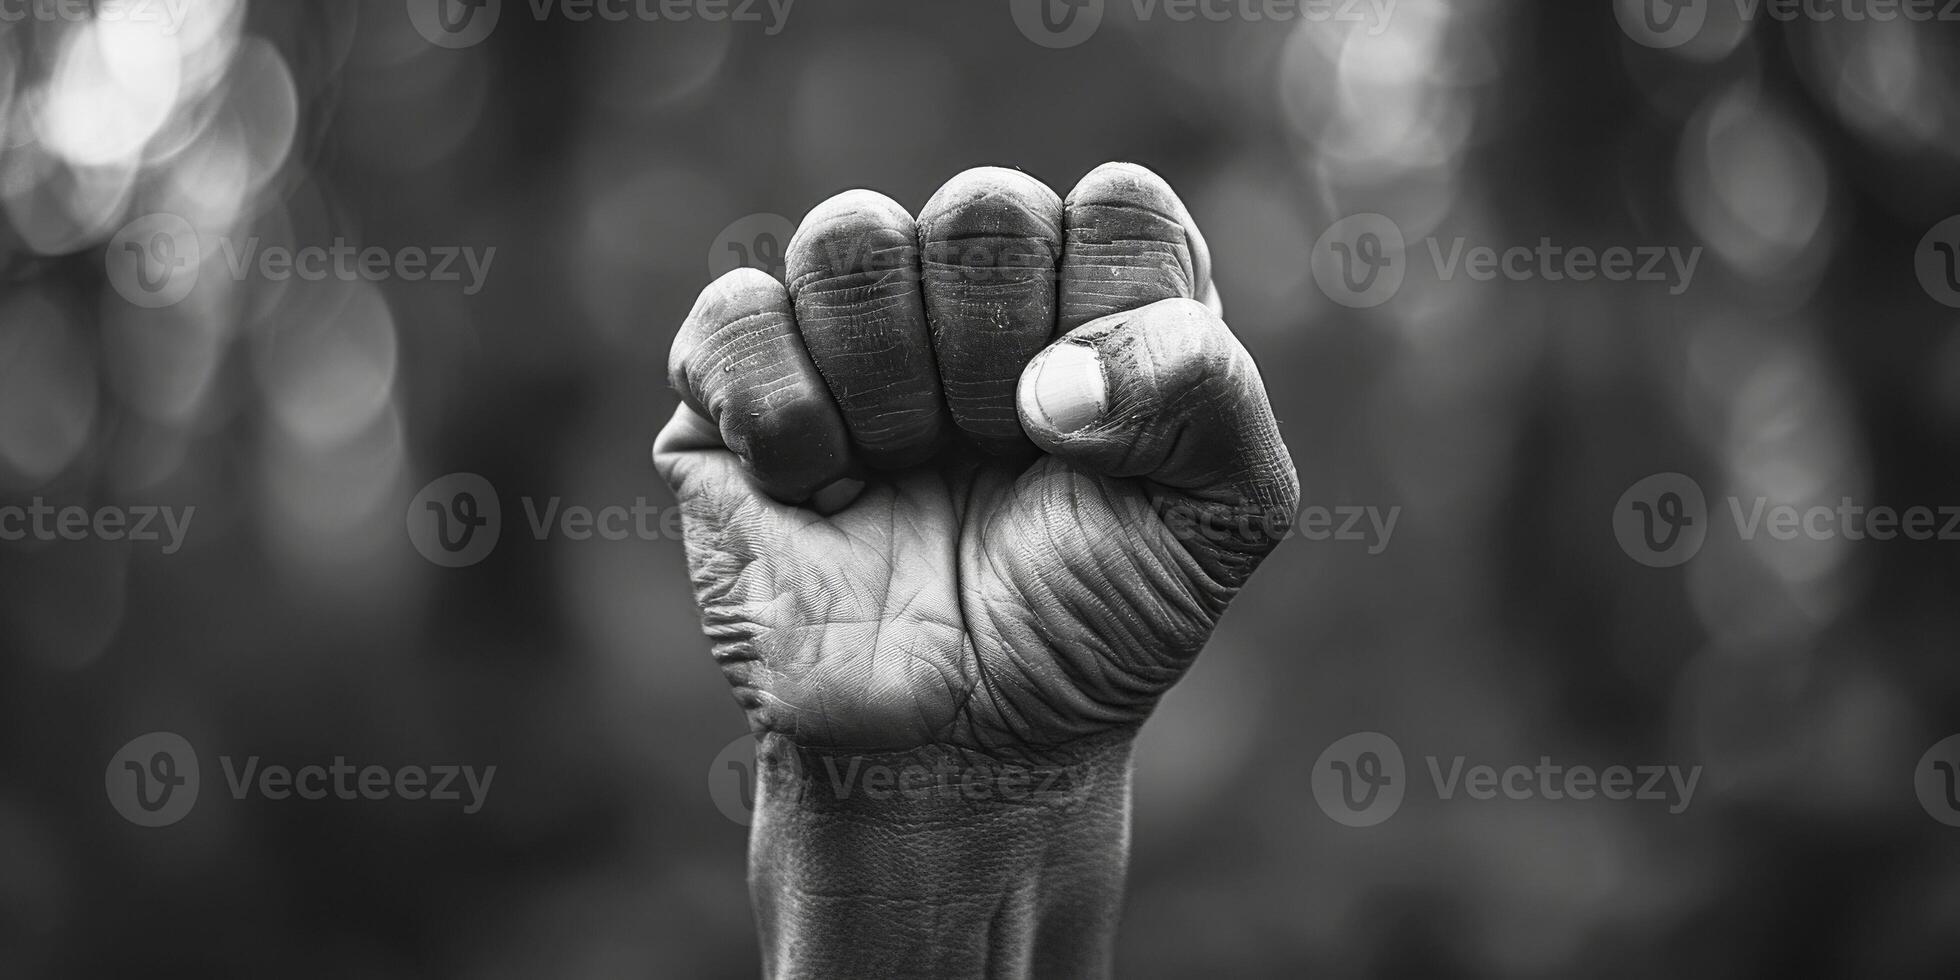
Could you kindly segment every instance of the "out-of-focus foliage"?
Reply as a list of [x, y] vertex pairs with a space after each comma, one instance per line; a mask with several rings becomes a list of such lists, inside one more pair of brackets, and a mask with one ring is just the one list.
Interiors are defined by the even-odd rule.
[[[538, 21], [512, 0], [488, 42], [454, 51], [425, 42], [396, 0], [313, 4], [203, 0], [172, 35], [101, 19], [0, 22], [0, 505], [150, 503], [197, 508], [182, 551], [103, 541], [0, 541], [0, 977], [146, 975], [168, 962], [195, 976], [749, 977], [758, 969], [743, 873], [745, 836], [709, 799], [710, 765], [743, 724], [700, 638], [678, 541], [534, 537], [521, 501], [668, 507], [646, 453], [673, 400], [663, 381], [666, 344], [714, 265], [717, 236], [750, 214], [795, 217], [833, 191], [869, 185], [916, 209], [945, 178], [980, 163], [1022, 167], [1062, 191], [1100, 161], [1135, 159], [1170, 178], [1207, 232], [1231, 323], [1259, 359], [1311, 504], [1402, 508], [1390, 546], [1294, 539], [1276, 554], [1141, 738], [1124, 977], [1955, 975], [1960, 832], [1929, 820], [1910, 792], [1919, 753], [1960, 724], [1955, 542], [1748, 541], [1720, 534], [1680, 569], [1643, 568], [1615, 545], [1609, 514], [1624, 488], [1650, 472], [1694, 473], [1711, 499], [1960, 505], [1960, 318], [1918, 288], [1912, 252], [1930, 225], [1960, 208], [1960, 25], [1738, 21], [1719, 3], [1696, 43], [1665, 51], [1632, 43], [1606, 3], [1401, 0], [1382, 31], [1336, 22], [1176, 21], [1112, 1], [1096, 37], [1063, 51], [1032, 43], [997, 3], [798, 3], [773, 35], [754, 24]], [[1411, 799], [1380, 827], [1339, 827], [1316, 808], [1307, 774], [1323, 746], [1350, 731], [1385, 731], [1419, 760], [1705, 765], [1693, 806]], [[1411, 242], [1705, 247], [1693, 286], [1411, 278], [1390, 304], [1350, 311], [1317, 290], [1307, 256], [1329, 224], [1361, 211], [1388, 214]], [[195, 227], [211, 270], [241, 243], [497, 249], [479, 293], [435, 282], [201, 276], [185, 302], [152, 310], [121, 301], [104, 277], [104, 251], [125, 221], [163, 211]], [[483, 811], [401, 802], [231, 800], [213, 757], [498, 765]], [[103, 801], [102, 765], [122, 742], [153, 729], [179, 732], [206, 753], [205, 799], [189, 820], [157, 831], [129, 826]], [[421, 560], [402, 528], [415, 489], [452, 470], [484, 474], [504, 498], [504, 540], [486, 562], [452, 571]]]

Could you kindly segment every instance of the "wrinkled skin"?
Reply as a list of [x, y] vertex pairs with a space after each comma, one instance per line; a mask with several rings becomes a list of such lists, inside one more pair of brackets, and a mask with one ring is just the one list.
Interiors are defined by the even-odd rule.
[[[1251, 358], [1220, 321], [1203, 241], [1175, 193], [1142, 168], [1111, 164], [1087, 176], [1065, 203], [1030, 178], [1005, 170], [968, 171], [943, 188], [917, 219], [868, 191], [842, 195], [811, 212], [790, 247], [788, 284], [742, 269], [707, 289], [676, 341], [669, 374], [684, 402], [655, 445], [656, 463], [685, 508], [690, 569], [713, 652], [756, 728], [820, 749], [892, 751], [939, 745], [997, 759], [1061, 759], [1087, 738], [1137, 727], [1194, 659], [1233, 596], [1283, 533], [1297, 503], [1298, 485]], [[1095, 351], [1084, 396], [1071, 403], [1060, 358], [1043, 387], [1043, 351], [1072, 346]]]

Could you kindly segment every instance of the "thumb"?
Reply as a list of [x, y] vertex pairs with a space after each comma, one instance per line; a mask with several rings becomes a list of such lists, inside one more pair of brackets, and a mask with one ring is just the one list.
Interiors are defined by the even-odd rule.
[[1189, 299], [1172, 299], [1096, 319], [1064, 335], [1030, 362], [1019, 381], [1018, 406], [1023, 428], [1039, 448], [1083, 470], [1106, 477], [1144, 479], [1162, 520], [1209, 569], [1236, 587], [1289, 530], [1300, 498], [1298, 480], [1252, 357], [1211, 309]]

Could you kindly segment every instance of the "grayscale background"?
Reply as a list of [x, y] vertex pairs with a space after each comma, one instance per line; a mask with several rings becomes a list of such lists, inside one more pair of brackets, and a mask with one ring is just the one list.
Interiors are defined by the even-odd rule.
[[[0, 4], [0, 528], [0, 656], [0, 977], [755, 977], [760, 967], [744, 880], [743, 719], [706, 651], [648, 447], [676, 401], [663, 382], [667, 344], [700, 287], [735, 264], [770, 265], [800, 214], [835, 191], [870, 186], [915, 209], [949, 176], [983, 163], [1021, 168], [1063, 191], [1104, 160], [1143, 162], [1177, 186], [1211, 242], [1228, 321], [1259, 361], [1312, 508], [1397, 516], [1391, 536], [1296, 535], [1276, 552], [1139, 739], [1130, 891], [1116, 960], [1122, 977], [1948, 977], [1960, 975], [1960, 740], [1960, 542], [1951, 533], [1854, 540], [1820, 517], [1785, 537], [1741, 527], [1753, 508], [1960, 507], [1960, 222], [1960, 22], [1739, 15], [1734, 0], [1401, 0], [1380, 20], [1365, 6], [1118, 0], [1041, 11], [1026, 3], [802, 0], [783, 14], [686, 1], [674, 17], [575, 20], [572, 5], [505, 0], [486, 34], [428, 32], [433, 3], [152, 0], [164, 24], [115, 7]], [[496, 766], [482, 802], [233, 796], [224, 765]], [[1691, 800], [1442, 797], [1429, 767], [1700, 767]], [[122, 761], [153, 762], [156, 732], [179, 736], [200, 767], [195, 805], [162, 827], [131, 819]], [[1358, 732], [1402, 756], [1400, 805], [1365, 827], [1342, 809], [1330, 746]], [[1540, 247], [1693, 252], [1692, 277], [1550, 280]], [[425, 502], [455, 499], [458, 473], [499, 502], [495, 542], [461, 558], [429, 545]], [[555, 508], [640, 508], [649, 531], [581, 537], [530, 519]], [[177, 547], [103, 530], [96, 514], [196, 508]], [[379, 257], [309, 277], [235, 257], [339, 245]], [[403, 257], [496, 250], [481, 275], [403, 277]], [[1534, 253], [1485, 278], [1435, 262], [1458, 243]], [[1399, 264], [1374, 294], [1343, 291], [1359, 248]], [[85, 522], [34, 533], [35, 505]], [[1679, 549], [1641, 535], [1690, 528]]]

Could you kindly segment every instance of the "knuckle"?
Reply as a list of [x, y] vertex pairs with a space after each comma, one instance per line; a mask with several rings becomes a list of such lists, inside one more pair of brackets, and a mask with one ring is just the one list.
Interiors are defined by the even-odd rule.
[[1203, 303], [1187, 298], [1173, 298], [1154, 303], [1141, 313], [1147, 326], [1144, 331], [1146, 356], [1152, 360], [1157, 384], [1166, 392], [1182, 392], [1227, 381], [1240, 382], [1251, 364], [1251, 357], [1218, 315]]
[[813, 230], [847, 230], [911, 222], [910, 212], [892, 198], [880, 192], [866, 188], [857, 188], [838, 193], [818, 204], [807, 214], [792, 241]]
[[775, 291], [782, 285], [772, 276], [758, 268], [744, 266], [732, 270], [720, 276], [709, 286], [704, 295], [720, 297], [738, 297], [760, 293], [767, 294]]
[[786, 258], [791, 276], [799, 280], [812, 271], [833, 275], [866, 268], [865, 262], [889, 261], [899, 246], [914, 245], [914, 224], [910, 213], [890, 198], [875, 191], [862, 189], [843, 192], [816, 206], [807, 214], [790, 241]]
[[829, 427], [832, 413], [824, 393], [797, 379], [786, 379], [752, 388], [744, 399], [744, 424], [756, 442], [789, 443], [813, 439], [821, 440]]
[[1069, 204], [1116, 203], [1131, 202], [1154, 206], [1168, 212], [1176, 209], [1177, 197], [1163, 178], [1150, 169], [1139, 164], [1122, 161], [1111, 161], [1098, 166], [1083, 177], [1069, 197]]
[[712, 333], [728, 323], [759, 313], [783, 309], [786, 296], [783, 285], [767, 273], [758, 269], [743, 267], [731, 271], [718, 278], [702, 291], [686, 322], [697, 325], [703, 334]]
[[1209, 271], [1204, 249], [1185, 205], [1169, 184], [1149, 169], [1130, 163], [1108, 163], [1097, 168], [1081, 180], [1068, 197], [1065, 265], [1071, 280], [1079, 280], [1086, 288], [1110, 290], [1121, 296], [1123, 283], [1141, 278], [1149, 290], [1170, 290], [1173, 295], [1193, 296]]
[[847, 452], [839, 423], [820, 393], [809, 391], [805, 385], [792, 383], [775, 387], [771, 393], [750, 400], [742, 409], [723, 416], [723, 440], [747, 465], [751, 473], [772, 494], [789, 499], [802, 499], [829, 483], [843, 467]]
[[[860, 190], [837, 195], [811, 211], [793, 236], [786, 254], [788, 289], [800, 311], [835, 306], [854, 308], [894, 301], [916, 292], [919, 253], [914, 224], [909, 213], [891, 199], [874, 191]], [[856, 309], [857, 316], [879, 311]]]
[[786, 318], [789, 306], [783, 285], [768, 274], [752, 268], [741, 268], [721, 276], [703, 290], [683, 322], [670, 348], [667, 367], [669, 383], [682, 392], [695, 391], [689, 384], [694, 363], [724, 346], [730, 334], [775, 323], [764, 318], [773, 315]]
[[1103, 165], [1084, 177], [1071, 192], [1067, 201], [1072, 229], [1079, 226], [1088, 231], [1105, 230], [1111, 231], [1135, 228], [1153, 229], [1167, 235], [1173, 232], [1181, 240], [1187, 216], [1185, 205], [1169, 184], [1152, 171], [1134, 164], [1112, 163]]
[[1062, 204], [1058, 196], [1043, 183], [1022, 172], [995, 167], [985, 167], [966, 171], [944, 184], [923, 207], [918, 222], [923, 240], [940, 241], [961, 236], [988, 233], [1017, 238], [1059, 237]]

